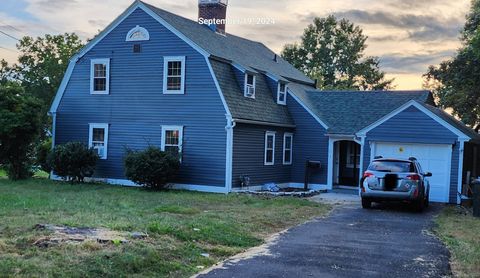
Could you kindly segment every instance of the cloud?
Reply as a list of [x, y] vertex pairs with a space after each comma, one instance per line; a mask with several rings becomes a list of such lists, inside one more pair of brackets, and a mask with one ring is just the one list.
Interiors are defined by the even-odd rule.
[[380, 63], [383, 69], [390, 73], [417, 73], [421, 74], [426, 72], [428, 65], [433, 65], [438, 64], [442, 61], [451, 57], [455, 54], [456, 50], [452, 48], [451, 50], [437, 51], [428, 51], [424, 53], [415, 53], [411, 54], [399, 53], [394, 53], [382, 55], [380, 59]]
[[405, 30], [409, 33], [409, 38], [417, 40], [425, 40], [427, 41], [445, 39], [456, 39], [463, 24], [463, 19], [455, 17], [445, 18], [441, 16], [422, 15], [410, 14], [395, 14], [387, 12], [379, 11], [347, 10], [349, 11], [338, 12], [334, 14], [340, 18], [346, 18], [358, 24], [364, 24], [388, 26], [400, 29]]

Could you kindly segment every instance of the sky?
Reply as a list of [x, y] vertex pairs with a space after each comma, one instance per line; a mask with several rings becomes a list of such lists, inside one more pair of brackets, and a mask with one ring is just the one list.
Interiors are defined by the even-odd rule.
[[[452, 56], [460, 45], [458, 37], [470, 5], [470, 0], [254, 0], [229, 0], [227, 15], [229, 19], [236, 21], [247, 18], [258, 19], [266, 19], [270, 24], [233, 23], [227, 26], [227, 32], [261, 42], [279, 54], [285, 44], [299, 41], [304, 29], [311, 23], [314, 17], [324, 17], [333, 13], [339, 18], [346, 18], [360, 26], [368, 37], [366, 55], [379, 56], [381, 63], [381, 69], [386, 72], [388, 78], [395, 78], [396, 89], [422, 89], [422, 76], [427, 70], [429, 65], [434, 65]], [[90, 38], [104, 28], [128, 7], [134, 0], [0, 0], [0, 57], [14, 63], [18, 55], [15, 38], [26, 36], [42, 36], [47, 33], [52, 34], [75, 32], [84, 40]], [[197, 0], [144, 0], [148, 3], [194, 20], [197, 19]]]

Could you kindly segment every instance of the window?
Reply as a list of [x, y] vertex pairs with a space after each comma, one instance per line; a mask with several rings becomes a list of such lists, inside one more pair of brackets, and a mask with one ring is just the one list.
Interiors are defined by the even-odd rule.
[[180, 57], [164, 57], [164, 67], [163, 88], [163, 94], [184, 94], [185, 80], [185, 57], [184, 56]]
[[265, 135], [265, 148], [264, 153], [265, 151], [264, 158], [264, 165], [274, 165], [274, 156], [275, 156], [274, 152], [275, 148], [275, 132], [267, 131]]
[[[349, 168], [356, 168], [358, 169], [360, 166], [360, 157], [359, 146], [354, 142], [349, 142], [349, 144], [347, 146], [347, 151], [346, 156], [347, 154], [346, 161], [346, 167]], [[354, 167], [354, 163], [355, 163], [355, 167]]]
[[149, 32], [144, 28], [137, 25], [137, 26], [131, 29], [128, 33], [126, 37], [126, 41], [142, 41], [149, 40]]
[[256, 79], [256, 78], [254, 75], [250, 74], [246, 73], [248, 74], [245, 74], [245, 81], [244, 96], [247, 97], [251, 98], [255, 98], [255, 89], [256, 83], [255, 85]]
[[277, 99], [277, 103], [279, 104], [286, 105], [287, 89], [287, 85], [283, 83], [279, 83], [278, 86]]
[[292, 163], [292, 159], [293, 139], [293, 134], [289, 133], [285, 133], [284, 135], [283, 148], [283, 164], [286, 165], [291, 165]]
[[108, 147], [107, 149], [108, 143], [108, 133], [109, 125], [107, 124], [101, 124], [93, 123], [89, 125], [89, 148], [94, 148], [97, 152], [101, 160], [102, 159], [107, 159]]
[[181, 161], [182, 146], [183, 138], [183, 126], [162, 126], [162, 136], [161, 147], [162, 151], [164, 151], [170, 153], [179, 157]]
[[110, 63], [110, 59], [92, 59], [91, 62], [91, 87], [90, 94], [109, 94]]

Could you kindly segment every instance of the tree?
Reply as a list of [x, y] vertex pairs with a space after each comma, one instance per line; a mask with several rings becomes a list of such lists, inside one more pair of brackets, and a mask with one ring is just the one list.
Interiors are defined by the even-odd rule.
[[31, 170], [31, 166], [34, 148], [34, 143], [38, 136], [42, 125], [40, 115], [42, 110], [42, 106], [39, 100], [24, 94], [23, 90], [17, 83], [11, 82], [5, 84], [0, 86], [0, 163], [6, 167], [8, 177], [13, 180], [23, 179], [29, 177]]
[[282, 57], [308, 76], [318, 81], [317, 86], [322, 89], [348, 89], [371, 90], [380, 90], [392, 88], [393, 79], [387, 80], [384, 72], [379, 70], [379, 57], [365, 57], [366, 42], [367, 38], [360, 27], [356, 26], [346, 19], [337, 20], [332, 14], [326, 18], [315, 18], [313, 22], [305, 30], [300, 44], [292, 44], [286, 45], [282, 51]]
[[16, 47], [21, 53], [18, 60], [18, 64], [14, 65], [14, 70], [16, 74], [16, 78], [22, 82], [22, 85], [27, 93], [40, 99], [44, 102], [46, 107], [50, 104], [62, 80], [70, 59], [75, 54], [83, 47], [83, 43], [75, 33], [66, 33], [62, 35], [47, 35], [35, 39], [27, 36], [22, 38]]
[[437, 66], [431, 65], [424, 76], [425, 82], [425, 87], [431, 90], [439, 100], [439, 104], [444, 108], [451, 108], [454, 115], [458, 117], [465, 123], [478, 131], [480, 128], [480, 0], [473, 0], [470, 11], [460, 37], [463, 46], [458, 50], [454, 58], [442, 62]]

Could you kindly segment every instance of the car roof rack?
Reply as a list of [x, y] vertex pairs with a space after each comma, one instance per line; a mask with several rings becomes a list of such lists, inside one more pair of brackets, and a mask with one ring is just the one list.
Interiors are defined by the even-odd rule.
[[382, 159], [384, 157], [382, 156], [375, 156], [374, 159]]

